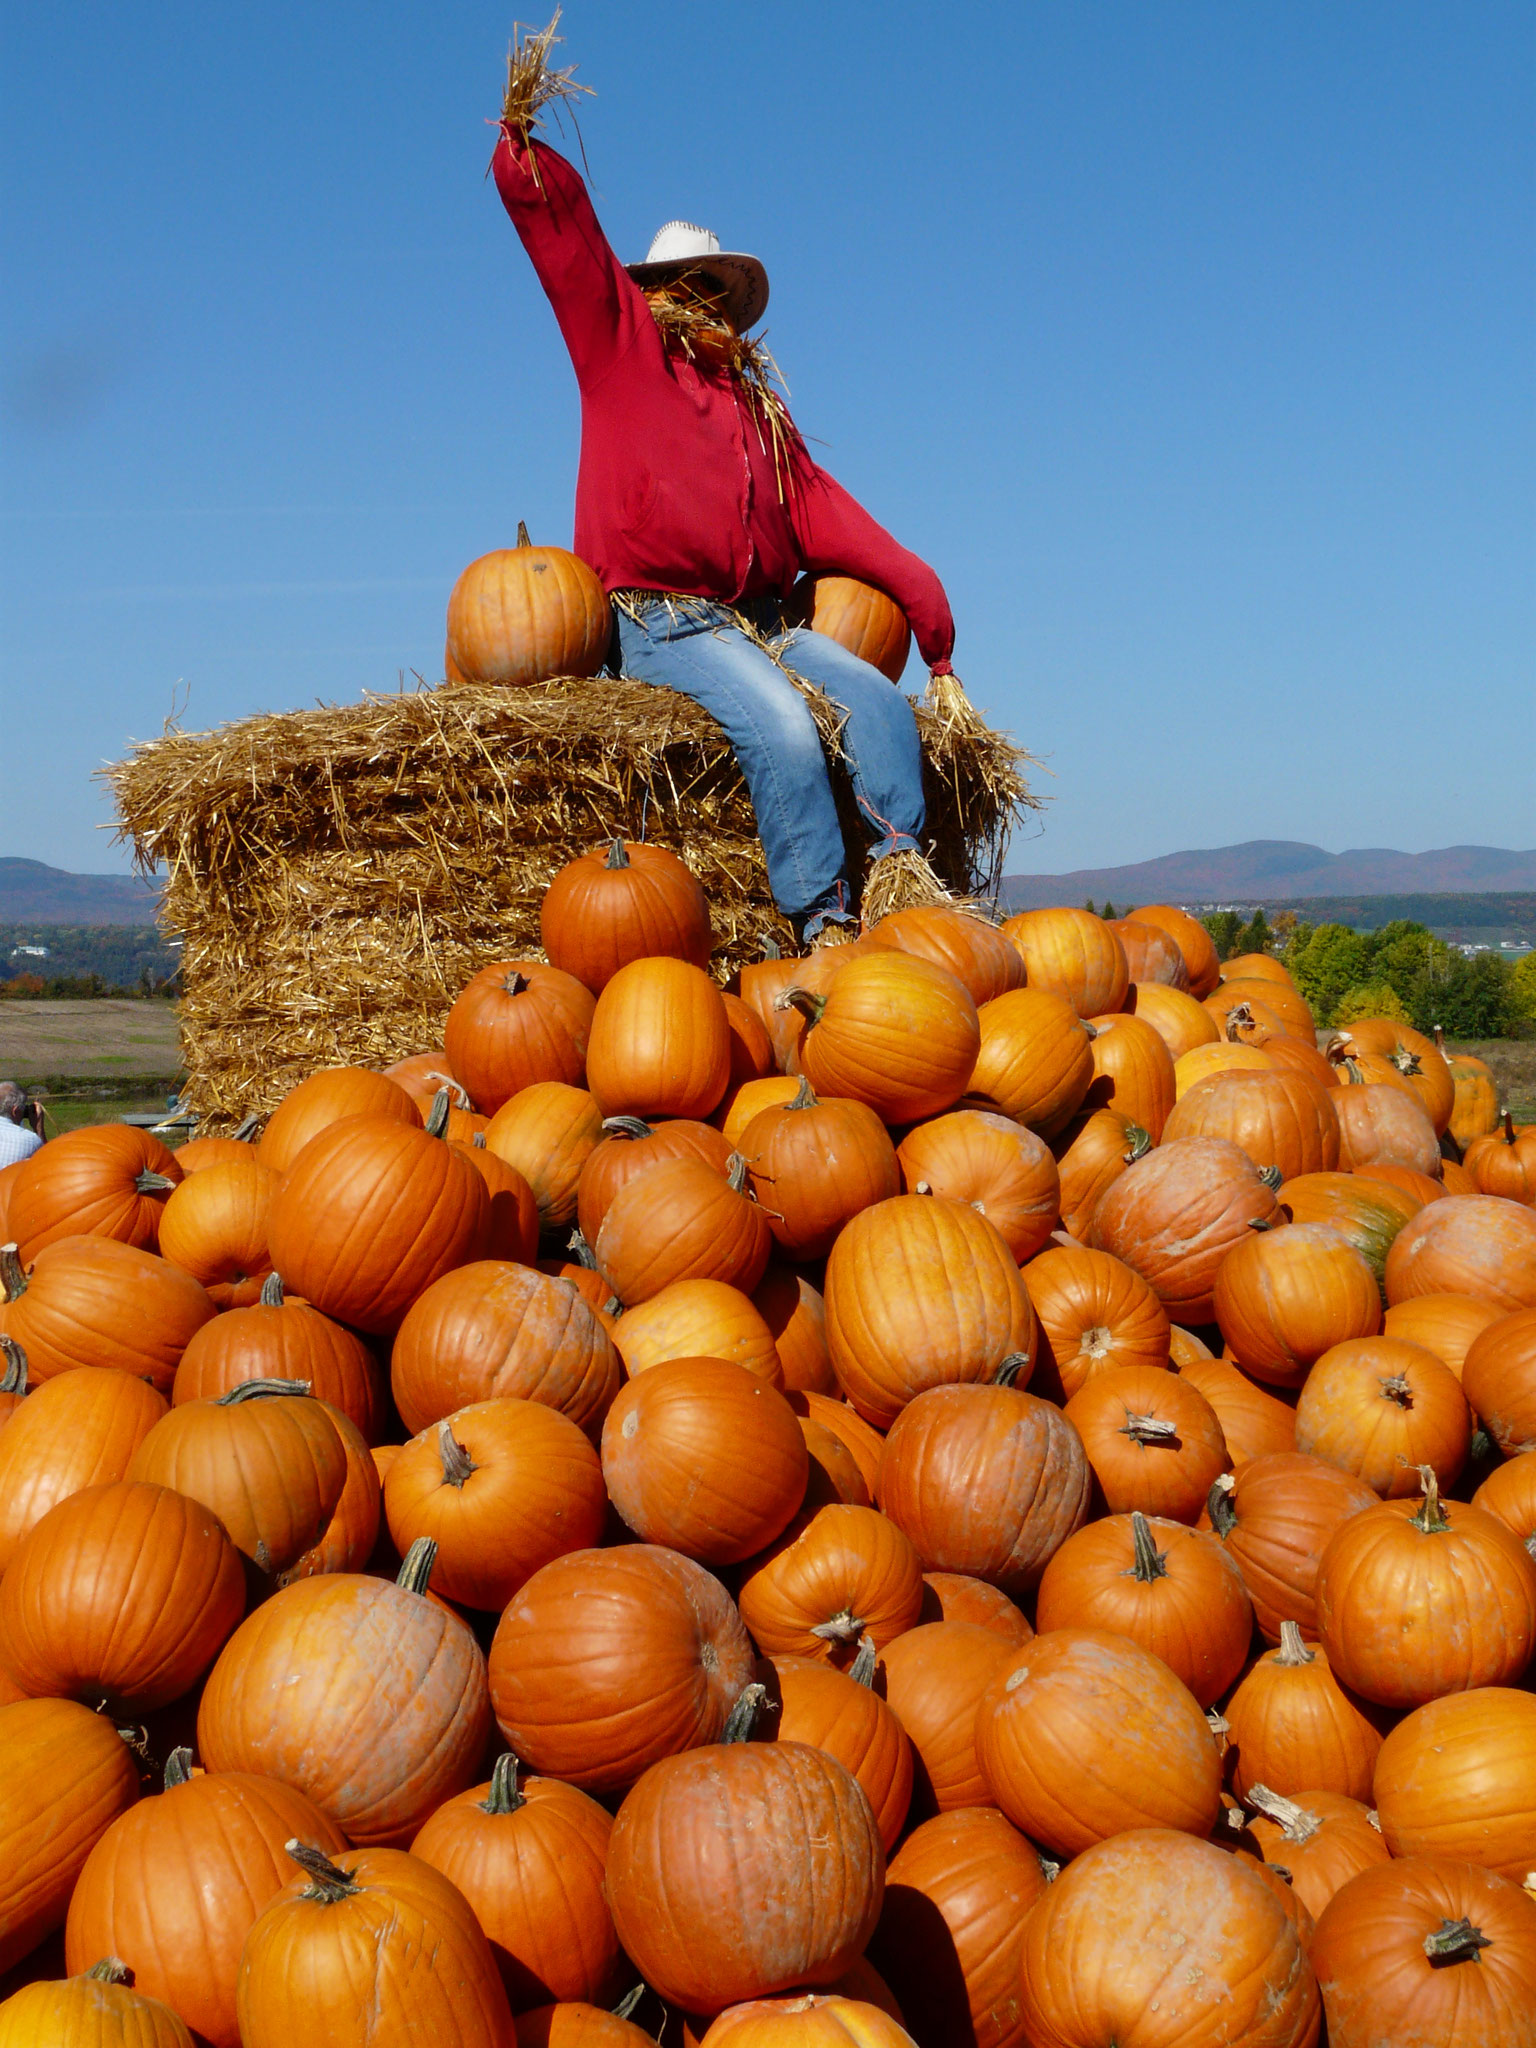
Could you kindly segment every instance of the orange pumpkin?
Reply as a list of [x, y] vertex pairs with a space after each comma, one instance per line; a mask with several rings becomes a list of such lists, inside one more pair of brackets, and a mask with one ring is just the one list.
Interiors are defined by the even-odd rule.
[[880, 943], [927, 960], [951, 973], [966, 989], [977, 1006], [1025, 982], [1024, 961], [1006, 933], [979, 916], [944, 905], [928, 905], [894, 912], [879, 921], [869, 935]]
[[486, 1148], [521, 1173], [534, 1193], [542, 1228], [553, 1231], [570, 1224], [575, 1218], [579, 1178], [587, 1159], [602, 1137], [602, 1113], [589, 1091], [558, 1082], [541, 1082], [519, 1091], [496, 1112], [485, 1132]]
[[1260, 1784], [1250, 1787], [1244, 1802], [1254, 1809], [1246, 1831], [1262, 1852], [1266, 1862], [1286, 1875], [1299, 1902], [1317, 1919], [1338, 1889], [1361, 1871], [1391, 1861], [1374, 1813], [1361, 1801], [1311, 1786], [1289, 1799]]
[[1411, 1090], [1385, 1082], [1353, 1081], [1332, 1091], [1331, 1101], [1340, 1129], [1339, 1166], [1352, 1170], [1378, 1165], [1406, 1166], [1433, 1178], [1440, 1160], [1438, 1142], [1428, 1115]]
[[1157, 1143], [1175, 1107], [1176, 1082], [1173, 1059], [1161, 1035], [1145, 1020], [1129, 1014], [1097, 1015], [1090, 1020], [1094, 1035], [1091, 1050], [1094, 1078], [1084, 1099], [1083, 1108], [1114, 1107], [1148, 1132]]
[[1401, 1230], [1386, 1258], [1385, 1284], [1388, 1301], [1393, 1304], [1424, 1294], [1447, 1292], [1465, 1293], [1494, 1302], [1510, 1312], [1536, 1306], [1536, 1212], [1524, 1205], [1491, 1196], [1451, 1196], [1425, 1207]]
[[1262, 1456], [1295, 1450], [1294, 1409], [1251, 1379], [1229, 1360], [1202, 1356], [1179, 1357], [1177, 1346], [1190, 1335], [1175, 1328], [1170, 1333], [1173, 1350], [1169, 1366], [1209, 1402], [1220, 1424], [1234, 1473]]
[[859, 1100], [821, 1100], [803, 1078], [792, 1101], [761, 1111], [744, 1129], [740, 1143], [753, 1195], [764, 1210], [779, 1249], [793, 1261], [824, 1258], [844, 1225], [861, 1211], [900, 1192], [903, 1179], [889, 1134], [872, 1109]]
[[589, 1245], [594, 1245], [609, 1208], [620, 1190], [637, 1174], [660, 1161], [685, 1158], [700, 1160], [721, 1175], [729, 1173], [733, 1144], [712, 1125], [691, 1118], [671, 1118], [654, 1126], [637, 1117], [619, 1116], [603, 1119], [601, 1139], [584, 1164], [577, 1190], [577, 1225]]
[[259, 1299], [262, 1284], [271, 1268], [267, 1244], [268, 1211], [279, 1178], [263, 1165], [248, 1146], [240, 1159], [212, 1164], [173, 1190], [161, 1218], [159, 1240], [161, 1256], [199, 1280], [219, 1308], [247, 1306]]
[[1474, 1339], [1466, 1353], [1460, 1380], [1468, 1402], [1507, 1459], [1536, 1448], [1536, 1310], [1521, 1310], [1490, 1324]]
[[1516, 1534], [1536, 1558], [1536, 1450], [1511, 1458], [1493, 1470], [1472, 1496], [1472, 1505], [1494, 1515]]
[[578, 979], [596, 996], [622, 965], [647, 957], [670, 956], [707, 968], [712, 942], [708, 901], [698, 880], [677, 855], [666, 849], [615, 838], [606, 846], [588, 852], [567, 863], [552, 880], [541, 901], [540, 936], [551, 964]]
[[751, 1298], [768, 1331], [780, 1363], [784, 1387], [792, 1390], [835, 1394], [836, 1381], [826, 1343], [824, 1298], [803, 1276], [771, 1261]]
[[1374, 1793], [1383, 1833], [1393, 1856], [1444, 1856], [1488, 1868], [1518, 1883], [1527, 1881], [1536, 1852], [1536, 1699], [1526, 1690], [1492, 1684], [1449, 1694], [1419, 1706], [1389, 1732], [1376, 1763]]
[[1168, 1140], [1199, 1136], [1225, 1138], [1237, 1143], [1260, 1168], [1277, 1168], [1283, 1181], [1308, 1173], [1330, 1171], [1339, 1165], [1339, 1126], [1331, 1098], [1339, 1091], [1322, 1089], [1301, 1073], [1277, 1070], [1266, 1073], [1221, 1073], [1210, 1075], [1183, 1094], [1168, 1118], [1163, 1135]]
[[930, 1572], [923, 1574], [924, 1594], [921, 1616], [923, 1624], [942, 1620], [974, 1623], [1014, 1645], [1029, 1640], [1033, 1632], [1027, 1617], [1006, 1595], [982, 1581], [962, 1574]]
[[1171, 935], [1155, 925], [1138, 919], [1108, 919], [1108, 927], [1117, 937], [1126, 955], [1131, 982], [1135, 985], [1157, 983], [1187, 993], [1190, 987], [1188, 966], [1183, 953]]
[[1325, 1224], [1293, 1224], [1266, 1233], [1254, 1233], [1233, 1247], [1218, 1270], [1213, 1298], [1216, 1320], [1236, 1360], [1254, 1377], [1278, 1386], [1300, 1386], [1319, 1356], [1345, 1340], [1374, 1336], [1383, 1323], [1378, 1284], [1363, 1256]]
[[1343, 1053], [1357, 1052], [1387, 1057], [1427, 1110], [1438, 1137], [1448, 1129], [1456, 1097], [1455, 1079], [1444, 1055], [1433, 1039], [1393, 1019], [1355, 1020], [1341, 1035]]
[[1236, 1563], [1252, 1598], [1257, 1626], [1267, 1643], [1278, 1643], [1283, 1623], [1295, 1623], [1306, 1637], [1315, 1638], [1317, 1630], [1314, 1593], [1319, 1560], [1331, 1537], [1351, 1516], [1377, 1504], [1378, 1496], [1362, 1480], [1319, 1458], [1297, 1452], [1279, 1452], [1262, 1456], [1241, 1467], [1232, 1480], [1218, 1479], [1209, 1497], [1208, 1510], [1212, 1527]]
[[1026, 988], [1011, 991], [983, 1005], [977, 1012], [980, 1041], [969, 1080], [969, 1093], [976, 1106], [993, 1109], [1049, 1139], [1061, 1132], [1081, 1107], [1094, 1076], [1091, 1029], [1067, 1002], [1047, 990]]
[[214, 1400], [249, 1380], [304, 1381], [312, 1395], [351, 1418], [370, 1444], [381, 1434], [385, 1401], [383, 1376], [371, 1353], [358, 1337], [301, 1300], [286, 1298], [280, 1276], [268, 1275], [257, 1303], [224, 1313], [202, 1324], [193, 1334], [177, 1365], [171, 1395], [173, 1404]]
[[801, 1076], [776, 1073], [731, 1085], [709, 1119], [721, 1132], [730, 1148], [736, 1149], [742, 1133], [755, 1116], [765, 1109], [792, 1101], [799, 1091]]
[[739, 1289], [709, 1278], [675, 1281], [624, 1314], [614, 1325], [612, 1336], [631, 1378], [671, 1360], [702, 1358], [728, 1361], [772, 1387], [785, 1385], [778, 1349], [768, 1324], [751, 1299]]
[[896, 1712], [873, 1687], [877, 1658], [870, 1642], [846, 1674], [818, 1661], [786, 1656], [764, 1660], [759, 1667], [762, 1701], [754, 1709], [753, 1739], [806, 1744], [835, 1758], [860, 1785], [873, 1811], [882, 1846], [888, 1854], [904, 1829], [913, 1789], [914, 1765], [912, 1745]]
[[1380, 1287], [1383, 1283], [1385, 1261], [1395, 1236], [1423, 1204], [1418, 1196], [1398, 1188], [1370, 1182], [1351, 1173], [1310, 1174], [1283, 1184], [1278, 1194], [1284, 1214], [1298, 1224], [1325, 1223], [1365, 1258]]
[[1338, 1682], [1320, 1645], [1307, 1646], [1295, 1621], [1282, 1622], [1279, 1645], [1256, 1660], [1222, 1711], [1228, 1723], [1228, 1754], [1233, 1790], [1243, 1799], [1260, 1784], [1284, 1796], [1319, 1790], [1366, 1801], [1383, 1735], [1377, 1723]]
[[1129, 920], [1146, 925], [1151, 925], [1172, 937], [1185, 961], [1191, 992], [1202, 1001], [1217, 988], [1221, 972], [1214, 944], [1204, 926], [1185, 912], [1171, 905], [1154, 904], [1132, 909], [1128, 914]]
[[1464, 1163], [1479, 1193], [1529, 1204], [1536, 1203], [1536, 1129], [1528, 1128], [1517, 1131], [1507, 1108], [1503, 1114], [1502, 1127], [1474, 1140], [1467, 1149]]
[[594, 997], [574, 976], [533, 960], [494, 963], [476, 973], [456, 999], [444, 1027], [444, 1043], [451, 1065], [477, 1108], [491, 1116], [525, 1088], [538, 1083], [577, 1084], [582, 1078], [594, 1022]]
[[798, 1007], [808, 1020], [797, 1054], [800, 1067], [819, 1094], [865, 1103], [886, 1123], [905, 1123], [936, 1115], [955, 1104], [971, 1080], [981, 1040], [977, 1008], [965, 986], [943, 968], [903, 951], [881, 950], [843, 966], [823, 995], [794, 984], [776, 999], [786, 1007]]
[[789, 605], [811, 630], [830, 638], [881, 673], [893, 684], [899, 683], [907, 662], [912, 633], [904, 610], [884, 590], [851, 576], [832, 573], [808, 573], [794, 586]]
[[1223, 1258], [1255, 1226], [1274, 1220], [1279, 1175], [1258, 1169], [1239, 1146], [1219, 1137], [1193, 1137], [1166, 1142], [1126, 1169], [1099, 1200], [1090, 1233], [1093, 1245], [1121, 1259], [1149, 1282], [1174, 1322], [1199, 1325], [1212, 1319], [1214, 1280]]
[[1498, 1087], [1487, 1064], [1473, 1055], [1461, 1053], [1445, 1054], [1443, 1047], [1437, 1047], [1446, 1059], [1453, 1086], [1453, 1105], [1448, 1127], [1451, 1137], [1463, 1155], [1474, 1140], [1498, 1128], [1502, 1111]]
[[32, 1981], [0, 2004], [0, 2048], [36, 2043], [63, 2044], [132, 2044], [132, 2048], [194, 2048], [193, 2038], [178, 2015], [167, 2005], [127, 1986], [131, 1971], [117, 1957], [101, 1957], [83, 1973], [62, 1981]]
[[1053, 1141], [1058, 1170], [1062, 1228], [1080, 1241], [1086, 1240], [1100, 1198], [1128, 1167], [1152, 1148], [1150, 1135], [1116, 1110], [1104, 1108], [1072, 1121]]
[[1360, 1337], [1336, 1344], [1316, 1360], [1297, 1401], [1297, 1448], [1354, 1473], [1383, 1497], [1399, 1498], [1417, 1491], [1419, 1466], [1433, 1466], [1439, 1484], [1449, 1488], [1463, 1469], [1470, 1445], [1470, 1419], [1456, 1376], [1423, 1347], [1386, 1337]]
[[7, 1298], [0, 1310], [0, 1329], [23, 1348], [33, 1385], [85, 1365], [125, 1371], [168, 1393], [179, 1362], [195, 1333], [218, 1314], [215, 1305], [198, 1281], [156, 1255], [100, 1236], [83, 1236], [47, 1245], [25, 1271], [11, 1246], [0, 1248], [0, 1277]]
[[82, 1367], [48, 1380], [25, 1400], [0, 1436], [0, 1576], [5, 1570], [20, 1540], [60, 1501], [87, 1488], [122, 1480], [139, 1445], [168, 1410], [164, 1397], [137, 1377], [101, 1368]]
[[22, 1260], [30, 1263], [44, 1248], [70, 1236], [99, 1236], [153, 1251], [166, 1201], [183, 1176], [174, 1155], [150, 1132], [123, 1124], [102, 1124], [65, 1133], [24, 1160], [7, 1200], [7, 1225]]
[[977, 1758], [975, 1736], [978, 1704], [996, 1670], [1010, 1659], [1013, 1644], [990, 1628], [960, 1620], [942, 1620], [917, 1626], [898, 1635], [881, 1653], [886, 1699], [912, 1744], [914, 1763], [911, 1812], [920, 1821], [936, 1813], [987, 1805], [992, 1801]]
[[1125, 949], [1112, 927], [1090, 911], [1062, 907], [1022, 912], [1007, 921], [1002, 930], [1024, 959], [1028, 985], [1051, 993], [1067, 1001], [1081, 1018], [1093, 1018], [1122, 1009], [1131, 980]]
[[1037, 1391], [1064, 1403], [1097, 1371], [1135, 1364], [1159, 1368], [1167, 1364], [1170, 1342], [1168, 1317], [1149, 1285], [1133, 1270], [1108, 1254], [1083, 1247], [1053, 1246], [1031, 1261], [1025, 1272], [1026, 1284], [1040, 1324], [1040, 1340], [1032, 1381]]
[[318, 1071], [290, 1090], [268, 1120], [256, 1153], [261, 1163], [276, 1174], [286, 1174], [308, 1142], [322, 1131], [345, 1119], [357, 1116], [386, 1119], [411, 1128], [420, 1128], [425, 1118], [410, 1094], [390, 1078], [363, 1068], [343, 1067]]
[[1145, 981], [1131, 984], [1124, 1007], [1159, 1033], [1176, 1064], [1182, 1055], [1201, 1046], [1218, 1043], [1221, 1037], [1220, 1027], [1208, 1011], [1187, 992], [1156, 981]]
[[748, 1196], [746, 1162], [733, 1153], [728, 1175], [722, 1175], [697, 1157], [676, 1157], [647, 1167], [622, 1187], [607, 1211], [593, 1248], [600, 1272], [627, 1308], [644, 1302], [675, 1281], [712, 1278], [749, 1293], [762, 1277], [773, 1241], [766, 1212]]
[[1257, 1072], [1269, 1073], [1277, 1071], [1277, 1062], [1266, 1047], [1222, 1039], [1217, 1042], [1198, 1044], [1175, 1059], [1176, 1100], [1180, 1100], [1201, 1082], [1217, 1074]]
[[1100, 1493], [1111, 1514], [1140, 1511], [1191, 1524], [1200, 1516], [1212, 1483], [1229, 1462], [1221, 1427], [1209, 1403], [1181, 1375], [1143, 1366], [1109, 1368], [1092, 1376], [1066, 1404], [1065, 1413], [1080, 1437]]
[[1309, 1005], [1291, 982], [1266, 977], [1246, 980], [1235, 978], [1225, 979], [1217, 989], [1204, 999], [1206, 1006], [1224, 1027], [1233, 1015], [1246, 1007], [1257, 1015], [1264, 1011], [1276, 1021], [1279, 1030], [1309, 1043], [1315, 1043], [1315, 1025]]
[[516, 547], [493, 550], [470, 563], [456, 581], [448, 602], [446, 663], [450, 681], [523, 686], [558, 678], [595, 676], [607, 660], [613, 628], [611, 607], [599, 578], [581, 558], [561, 548], [532, 545], [520, 521]]
[[879, 1651], [918, 1621], [924, 1590], [919, 1559], [908, 1537], [874, 1508], [808, 1502], [777, 1540], [743, 1567], [737, 1596], [741, 1617], [764, 1654], [804, 1656], [845, 1666], [852, 1661], [860, 1638], [867, 1633]]
[[730, 1076], [731, 1035], [720, 991], [703, 969], [683, 960], [662, 957], [635, 960], [618, 969], [605, 985], [593, 1013], [587, 1051], [588, 1086], [606, 1117], [623, 1114], [653, 1120], [665, 1117], [703, 1118], [713, 1110], [725, 1091]]
[[910, 1193], [929, 1193], [970, 1204], [996, 1227], [1021, 1265], [1043, 1247], [1057, 1219], [1060, 1205], [1060, 1176], [1049, 1149], [1037, 1135], [1007, 1118], [985, 1111], [957, 1110], [916, 1126], [906, 1134], [896, 1152], [903, 1188]]

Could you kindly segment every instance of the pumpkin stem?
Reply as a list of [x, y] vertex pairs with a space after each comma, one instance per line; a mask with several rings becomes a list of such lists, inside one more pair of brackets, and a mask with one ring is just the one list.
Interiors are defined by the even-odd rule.
[[488, 1797], [480, 1803], [480, 1810], [492, 1815], [505, 1815], [516, 1811], [527, 1802], [518, 1784], [520, 1761], [511, 1750], [503, 1752], [494, 1764]]
[[126, 1986], [132, 1983], [133, 1973], [127, 1964], [117, 1957], [110, 1956], [100, 1959], [81, 1974], [90, 1981]]
[[1222, 1473], [1215, 1479], [1207, 1495], [1207, 1511], [1217, 1538], [1225, 1538], [1235, 1526], [1238, 1519], [1232, 1497], [1235, 1490], [1235, 1479], [1231, 1473]]
[[1226, 1019], [1226, 1039], [1232, 1043], [1240, 1043], [1240, 1029], [1253, 1027], [1256, 1022], [1251, 1008], [1246, 1001], [1233, 1006], [1228, 1012]]
[[1278, 1165], [1271, 1164], [1261, 1169], [1258, 1176], [1261, 1183], [1272, 1193], [1277, 1193], [1282, 1186], [1284, 1177]]
[[502, 985], [504, 992], [515, 997], [527, 991], [531, 985], [530, 979], [515, 968], [505, 979]]
[[653, 1135], [653, 1126], [637, 1116], [618, 1115], [602, 1119], [601, 1129], [606, 1134], [632, 1140], [646, 1139]]
[[815, 993], [798, 985], [790, 985], [780, 990], [774, 998], [773, 1005], [775, 1011], [797, 1010], [805, 1019], [808, 1027], [813, 1027], [819, 1020], [826, 1006], [826, 997]]
[[403, 1590], [423, 1596], [427, 1591], [438, 1553], [438, 1545], [432, 1538], [420, 1537], [411, 1542], [395, 1581]]
[[848, 1643], [856, 1641], [866, 1628], [865, 1622], [848, 1608], [844, 1609], [829, 1619], [813, 1626], [810, 1632], [821, 1640]]
[[1141, 1583], [1149, 1583], [1168, 1574], [1166, 1554], [1158, 1551], [1148, 1520], [1141, 1511], [1132, 1511], [1133, 1566], [1129, 1574]]
[[19, 1259], [18, 1246], [14, 1241], [0, 1247], [0, 1283], [4, 1288], [7, 1303], [15, 1302], [26, 1290], [29, 1281]]
[[625, 843], [621, 837], [613, 837], [610, 842], [604, 864], [606, 870], [619, 871], [629, 868], [630, 864]]
[[597, 1262], [592, 1249], [579, 1227], [572, 1231], [567, 1241], [567, 1247], [576, 1263], [586, 1270], [597, 1271]]
[[0, 1354], [5, 1360], [4, 1372], [0, 1376], [0, 1394], [24, 1395], [27, 1387], [28, 1365], [26, 1354], [20, 1345], [8, 1335], [0, 1334]]
[[214, 1405], [227, 1406], [238, 1405], [248, 1400], [275, 1397], [296, 1397], [309, 1396], [312, 1382], [300, 1379], [258, 1378], [238, 1384], [215, 1399]]
[[1279, 1649], [1274, 1653], [1274, 1663], [1285, 1668], [1297, 1668], [1315, 1661], [1315, 1652], [1307, 1648], [1298, 1623], [1290, 1619], [1281, 1621]]
[[137, 1192], [142, 1195], [171, 1191], [178, 1184], [175, 1180], [146, 1169], [136, 1176], [134, 1185]]
[[872, 1689], [877, 1665], [877, 1650], [873, 1639], [867, 1630], [860, 1637], [857, 1653], [846, 1674], [860, 1685]]
[[741, 1153], [732, 1151], [725, 1176], [729, 1185], [737, 1195], [745, 1195], [748, 1186], [749, 1169], [747, 1160]]
[[919, 1196], [932, 1197], [934, 1193], [931, 1183], [925, 1180], [919, 1180], [911, 1191]]
[[318, 1903], [333, 1904], [361, 1890], [355, 1881], [355, 1872], [347, 1872], [331, 1862], [318, 1847], [291, 1838], [284, 1845], [286, 1854], [310, 1876], [311, 1882], [300, 1895]]
[[612, 2010], [613, 2016], [621, 2020], [628, 2020], [633, 2012], [637, 2009], [647, 1990], [646, 1984], [643, 1978], [630, 1989]]
[[722, 1744], [740, 1743], [752, 1740], [758, 1717], [767, 1700], [767, 1688], [759, 1683], [748, 1683], [739, 1693], [719, 1738]]
[[190, 1781], [192, 1774], [193, 1752], [188, 1746], [178, 1746], [171, 1751], [166, 1761], [164, 1776], [164, 1790], [168, 1791]]
[[284, 1286], [280, 1274], [274, 1270], [265, 1279], [261, 1288], [259, 1298], [260, 1305], [281, 1308], [284, 1304]]
[[[1230, 1723], [1221, 1713], [1219, 1709], [1213, 1707], [1206, 1710], [1205, 1716], [1212, 1739], [1218, 1743], [1230, 1733]], [[1240, 1823], [1233, 1831], [1242, 1832]]]
[[1175, 1422], [1146, 1415], [1127, 1413], [1126, 1420], [1119, 1433], [1124, 1434], [1142, 1445], [1178, 1443], [1178, 1430]]
[[445, 1137], [453, 1104], [449, 1087], [443, 1086], [435, 1092], [425, 1123], [426, 1135], [440, 1140]]
[[1418, 1056], [1405, 1046], [1399, 1044], [1390, 1056], [1391, 1062], [1403, 1076], [1412, 1077], [1422, 1073], [1422, 1066]]
[[254, 1111], [247, 1114], [237, 1125], [231, 1135], [233, 1141], [243, 1143], [252, 1143], [260, 1132], [265, 1121], [264, 1113]]
[[1128, 1142], [1128, 1148], [1122, 1156], [1125, 1165], [1133, 1164], [1145, 1156], [1152, 1148], [1152, 1140], [1149, 1132], [1139, 1125], [1132, 1123], [1126, 1127], [1125, 1135]]
[[1402, 1408], [1410, 1410], [1413, 1406], [1412, 1391], [1408, 1380], [1402, 1375], [1393, 1375], [1380, 1381], [1383, 1396]]
[[818, 1106], [818, 1099], [812, 1089], [808, 1078], [802, 1074], [799, 1078], [799, 1084], [795, 1097], [785, 1106], [791, 1110], [802, 1110]]
[[483, 1151], [487, 1149], [485, 1131], [475, 1131], [470, 1138], [471, 1149]]
[[455, 1439], [450, 1419], [445, 1418], [438, 1424], [438, 1450], [442, 1466], [444, 1483], [461, 1489], [478, 1467], [468, 1454], [467, 1448]]
[[1027, 1375], [1031, 1367], [1031, 1356], [1028, 1352], [1016, 1351], [1008, 1354], [1002, 1359], [994, 1376], [994, 1384], [1003, 1387], [1012, 1387], [1022, 1373]]
[[1512, 1147], [1516, 1142], [1516, 1136], [1513, 1124], [1512, 1111], [1507, 1104], [1502, 1111], [1502, 1125], [1501, 1142]]
[[784, 955], [778, 941], [771, 934], [762, 941], [762, 957], [764, 961], [782, 959]]
[[526, 523], [520, 519], [518, 523], [516, 546], [520, 548], [532, 546]]
[[1271, 1219], [1253, 1218], [1248, 1220], [1247, 1227], [1255, 1232], [1264, 1233], [1276, 1227]]
[[1439, 1500], [1437, 1476], [1432, 1466], [1420, 1465], [1418, 1471], [1425, 1492], [1420, 1511], [1410, 1518], [1411, 1524], [1423, 1533], [1443, 1533], [1450, 1529], [1451, 1523], [1444, 1513]]
[[1432, 1966], [1479, 1960], [1479, 1951], [1493, 1945], [1492, 1941], [1467, 1919], [1463, 1918], [1456, 1921], [1444, 1920], [1438, 1928], [1423, 1939], [1423, 1949]]

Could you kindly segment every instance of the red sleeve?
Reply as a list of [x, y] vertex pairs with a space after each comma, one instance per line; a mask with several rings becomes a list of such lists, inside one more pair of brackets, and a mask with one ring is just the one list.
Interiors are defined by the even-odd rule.
[[492, 161], [499, 193], [551, 304], [583, 390], [595, 385], [632, 344], [639, 333], [657, 333], [646, 301], [613, 252], [599, 224], [580, 175], [560, 154], [504, 127]]
[[955, 635], [949, 603], [939, 578], [925, 562], [902, 546], [860, 506], [854, 498], [812, 460], [801, 444], [796, 454], [796, 485], [789, 506], [805, 568], [813, 573], [843, 573], [882, 588], [906, 613], [920, 652], [932, 672], [947, 673]]

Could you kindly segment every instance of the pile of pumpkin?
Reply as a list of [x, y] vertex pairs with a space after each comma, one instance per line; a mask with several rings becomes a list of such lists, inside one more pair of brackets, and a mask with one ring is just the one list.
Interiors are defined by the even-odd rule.
[[953, 908], [902, 910], [852, 942], [710, 979], [708, 905], [666, 852], [618, 845], [574, 860], [547, 895], [543, 960], [487, 967], [454, 1003], [443, 1044], [389, 1070], [315, 1073], [253, 1134], [165, 1147], [124, 1125], [75, 1132], [5, 1173], [0, 1466], [0, 2043], [433, 2044], [869, 2044], [1297, 2048], [1421, 2040], [1447, 2048], [1532, 2048], [1536, 2010], [1536, 1133], [1503, 1126], [1486, 1071], [1389, 1022], [1358, 1024], [1324, 1049], [1282, 965], [1263, 956], [1219, 966], [1203, 928], [1166, 906], [1112, 922], [1063, 908], [992, 924]]

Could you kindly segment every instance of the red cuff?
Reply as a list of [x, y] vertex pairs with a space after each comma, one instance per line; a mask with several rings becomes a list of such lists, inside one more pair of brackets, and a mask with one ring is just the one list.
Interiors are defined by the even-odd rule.
[[952, 663], [946, 658], [929, 664], [929, 672], [931, 677], [953, 675]]

